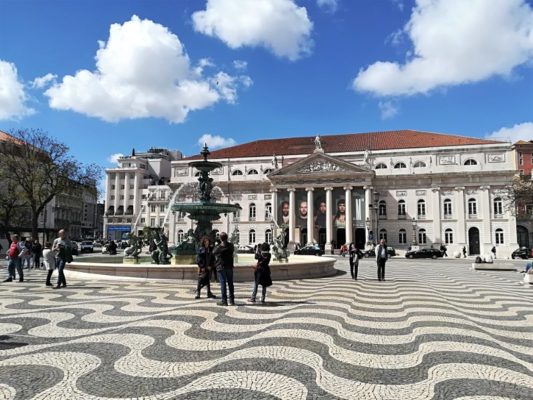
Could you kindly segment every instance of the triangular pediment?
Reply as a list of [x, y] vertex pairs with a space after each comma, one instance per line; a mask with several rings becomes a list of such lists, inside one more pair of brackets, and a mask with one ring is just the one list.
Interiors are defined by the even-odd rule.
[[353, 176], [354, 174], [367, 176], [369, 175], [373, 175], [373, 171], [364, 167], [355, 165], [351, 163], [335, 157], [330, 156], [324, 153], [316, 152], [307, 157], [297, 161], [270, 174], [269, 177], [271, 180], [276, 178], [302, 176], [302, 178], [309, 175], [317, 176], [324, 175], [328, 176], [335, 175], [349, 175]]

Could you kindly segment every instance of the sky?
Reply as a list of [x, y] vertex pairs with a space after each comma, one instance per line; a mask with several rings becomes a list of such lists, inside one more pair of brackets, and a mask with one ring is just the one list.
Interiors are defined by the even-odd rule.
[[83, 163], [95, 163], [107, 168], [115, 165], [116, 156], [159, 146], [179, 150], [186, 155], [197, 154], [204, 142], [214, 149], [261, 139], [409, 129], [512, 141], [533, 139], [533, 0], [46, 0], [0, 0], [0, 130], [8, 132], [18, 129], [41, 129], [68, 145], [72, 154]]

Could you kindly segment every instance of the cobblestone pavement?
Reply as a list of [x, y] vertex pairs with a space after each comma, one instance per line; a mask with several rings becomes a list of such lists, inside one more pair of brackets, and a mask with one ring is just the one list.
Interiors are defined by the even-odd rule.
[[[44, 271], [31, 271], [26, 274], [27, 282], [0, 283], [0, 399], [119, 399], [142, 398], [165, 399], [461, 399], [533, 399], [533, 286], [519, 285], [521, 275], [515, 272], [472, 271], [465, 262], [393, 260], [387, 264], [387, 281], [377, 282], [375, 266], [371, 260], [362, 260], [358, 282], [343, 273], [331, 278], [277, 282], [268, 291], [267, 305], [249, 305], [250, 284], [236, 283], [237, 307], [220, 307], [209, 299], [193, 300], [193, 283], [89, 279], [67, 272], [69, 287], [54, 291], [44, 286]], [[346, 260], [340, 260], [340, 269], [346, 270]]]

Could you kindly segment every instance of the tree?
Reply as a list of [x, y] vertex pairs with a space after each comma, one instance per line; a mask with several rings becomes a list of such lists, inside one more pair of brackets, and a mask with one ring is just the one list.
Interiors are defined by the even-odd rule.
[[9, 182], [13, 182], [17, 185], [17, 189], [14, 193], [18, 201], [30, 210], [32, 238], [37, 239], [39, 218], [45, 207], [55, 196], [67, 192], [81, 192], [82, 188], [92, 187], [96, 188], [96, 183], [101, 174], [101, 168], [94, 164], [84, 165], [75, 160], [69, 153], [69, 147], [41, 130], [37, 129], [24, 130], [23, 129], [9, 132], [14, 139], [4, 147], [3, 155], [0, 159], [0, 172]]
[[530, 176], [515, 176], [508, 188], [507, 196], [508, 206], [511, 212], [519, 218], [527, 214], [529, 210], [533, 209], [533, 181]]

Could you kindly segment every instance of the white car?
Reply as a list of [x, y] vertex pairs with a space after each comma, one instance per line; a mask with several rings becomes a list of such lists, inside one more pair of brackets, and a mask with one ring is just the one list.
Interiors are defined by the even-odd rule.
[[92, 241], [82, 241], [80, 244], [80, 252], [88, 252], [92, 253], [94, 250], [94, 245]]

